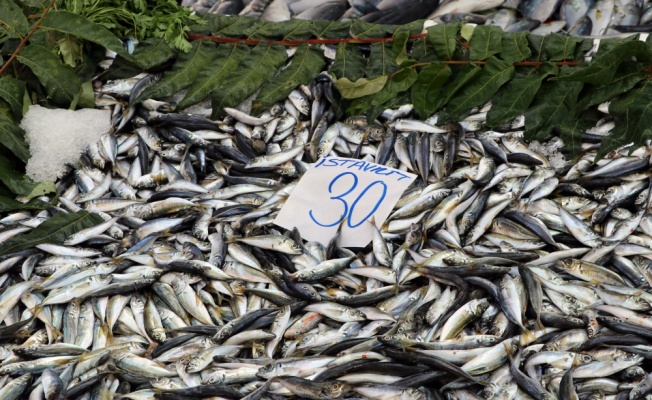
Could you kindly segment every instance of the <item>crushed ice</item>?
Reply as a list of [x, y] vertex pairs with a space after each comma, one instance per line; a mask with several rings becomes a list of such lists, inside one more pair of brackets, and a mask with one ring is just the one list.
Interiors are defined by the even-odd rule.
[[81, 109], [76, 111], [61, 109], [50, 109], [32, 104], [21, 122], [21, 127], [26, 131], [26, 140], [30, 147], [31, 157], [27, 163], [26, 174], [36, 182], [46, 182], [55, 180], [57, 172], [67, 163], [76, 163], [84, 149], [90, 144], [97, 142], [103, 134], [109, 132], [111, 125], [111, 114], [109, 110]]
[[541, 154], [546, 157], [549, 161], [552, 167], [556, 169], [560, 169], [564, 167], [566, 160], [564, 156], [560, 151], [564, 146], [562, 139], [558, 137], [555, 137], [550, 140], [545, 142], [533, 141], [528, 146], [530, 150], [535, 151]]

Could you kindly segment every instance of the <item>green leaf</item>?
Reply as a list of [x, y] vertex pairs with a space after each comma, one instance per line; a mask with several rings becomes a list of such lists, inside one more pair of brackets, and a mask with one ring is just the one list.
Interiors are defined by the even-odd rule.
[[580, 82], [547, 82], [537, 96], [532, 106], [525, 112], [525, 129], [526, 139], [531, 140], [536, 140], [544, 138], [555, 128], [567, 122], [574, 117], [575, 113], [577, 98], [584, 84]]
[[259, 20], [249, 17], [236, 17], [230, 19], [230, 23], [224, 26], [219, 29], [215, 29], [211, 28], [211, 30], [215, 36], [234, 37], [242, 37], [248, 33], [250, 34], [256, 31], [258, 28], [266, 23], [265, 21]]
[[294, 22], [294, 24], [285, 31], [285, 36], [282, 38], [285, 40], [303, 40], [313, 38], [314, 25], [313, 23], [314, 21], [301, 20], [297, 19], [293, 19], [289, 21], [285, 21], [277, 22], [277, 24]]
[[28, 112], [29, 108], [32, 104], [32, 102], [29, 94], [27, 90], [24, 91], [22, 106], [22, 110], [21, 117], [25, 115]]
[[28, 233], [15, 236], [0, 245], [0, 255], [12, 253], [31, 248], [40, 244], [46, 243], [53, 244], [61, 244], [70, 236], [82, 230], [90, 228], [105, 221], [97, 214], [82, 210], [75, 213], [68, 213], [60, 212], [51, 217]]
[[51, 10], [44, 18], [41, 23], [40, 28], [55, 30], [63, 33], [70, 34], [100, 45], [128, 59], [131, 58], [129, 54], [124, 48], [121, 41], [110, 31], [101, 25], [90, 21], [84, 17], [80, 15], [65, 11], [59, 11]]
[[181, 53], [169, 72], [156, 84], [148, 87], [135, 99], [135, 103], [139, 103], [146, 99], [151, 98], [158, 99], [172, 95], [189, 86], [193, 83], [202, 70], [208, 66], [216, 52], [213, 46], [209, 42], [198, 40], [192, 42], [193, 48], [187, 53]]
[[574, 156], [579, 154], [581, 147], [583, 134], [590, 128], [595, 126], [599, 119], [597, 111], [593, 112], [584, 112], [580, 118], [573, 118], [562, 123], [558, 128], [564, 144], [564, 149], [569, 152]]
[[613, 80], [594, 86], [592, 85], [583, 91], [588, 93], [578, 102], [578, 106], [583, 109], [602, 103], [629, 91], [639, 82], [646, 77], [640, 72], [640, 66], [637, 62], [629, 61], [622, 64]]
[[35, 199], [32, 200], [27, 203], [22, 203], [11, 198], [10, 197], [0, 196], [0, 212], [5, 212], [19, 210], [42, 210], [46, 209], [51, 206], [48, 203]]
[[550, 60], [557, 61], [570, 60], [574, 58], [575, 49], [577, 44], [581, 43], [583, 39], [574, 36], [552, 33], [554, 34], [549, 35], [547, 43], [545, 46], [545, 50]]
[[433, 50], [434, 49], [432, 45], [428, 40], [427, 37], [422, 37], [414, 40], [412, 47], [411, 57], [419, 62], [436, 61], [436, 56]]
[[56, 189], [54, 182], [39, 182], [28, 194], [23, 197], [30, 199], [50, 193], [55, 193]]
[[90, 80], [83, 83], [81, 89], [79, 96], [78, 106], [81, 108], [95, 108], [95, 100], [93, 86]]
[[461, 23], [454, 23], [450, 24], [439, 24], [428, 28], [428, 39], [433, 44], [435, 53], [440, 60], [452, 60], [456, 45], [457, 36], [460, 30]]
[[75, 72], [68, 66], [62, 63], [57, 56], [42, 46], [34, 45], [28, 45], [21, 50], [17, 57], [18, 61], [30, 68], [37, 77], [55, 103], [63, 107], [68, 107], [81, 88], [81, 84]]
[[360, 78], [355, 82], [350, 81], [346, 78], [340, 78], [334, 83], [343, 98], [350, 99], [358, 98], [379, 92], [384, 86], [388, 79], [388, 76], [380, 76], [373, 79]]
[[286, 20], [273, 23], [267, 23], [258, 28], [255, 33], [251, 34], [250, 37], [254, 39], [278, 39], [291, 40], [308, 39], [313, 37], [312, 30], [312, 21], [309, 21], [297, 19]]
[[526, 111], [534, 99], [541, 85], [542, 81], [557, 68], [553, 65], [549, 65], [548, 68], [541, 67], [539, 71], [534, 71], [530, 74], [520, 78], [516, 78], [512, 80], [497, 93], [493, 100], [493, 104], [487, 115], [487, 126], [494, 127], [512, 120]]
[[81, 59], [82, 57], [82, 48], [75, 38], [69, 35], [67, 35], [61, 39], [57, 42], [64, 61], [66, 64], [74, 68]]
[[397, 97], [398, 94], [407, 90], [413, 85], [417, 78], [417, 73], [411, 68], [404, 68], [390, 76], [382, 90], [374, 94], [355, 99], [351, 103], [346, 112], [350, 115], [357, 115], [362, 114], [366, 111], [371, 109], [376, 106], [384, 105], [388, 102]]
[[175, 52], [166, 42], [163, 38], [155, 39], [157, 38], [151, 38], [140, 42], [133, 54], [133, 58], [138, 66], [146, 70], [161, 65], [170, 59], [175, 56]]
[[27, 34], [29, 25], [28, 21], [19, 6], [17, 6], [12, 0], [0, 0], [0, 44], [9, 38], [22, 38]]
[[524, 113], [530, 105], [541, 85], [542, 79], [514, 79], [499, 93], [495, 99], [491, 108], [487, 114], [487, 125], [493, 127], [509, 121]]
[[340, 42], [337, 47], [336, 57], [331, 66], [329, 72], [333, 74], [337, 78], [345, 77], [351, 81], [355, 81], [365, 75], [366, 60], [359, 51], [357, 46], [350, 46]]
[[290, 65], [263, 85], [252, 107], [256, 109], [268, 107], [281, 100], [286, 98], [295, 88], [302, 84], [307, 84], [318, 74], [324, 69], [325, 61], [319, 51], [311, 48], [306, 44], [303, 44], [298, 47], [296, 52], [292, 58]]
[[470, 60], [485, 60], [495, 54], [501, 52], [502, 48], [502, 36], [503, 32], [500, 27], [491, 25], [483, 25], [475, 27], [475, 29], [469, 43], [470, 49]]
[[390, 43], [382, 43], [373, 43], [371, 46], [371, 51], [365, 74], [366, 78], [374, 78], [380, 76], [389, 75], [399, 70], [400, 68], [395, 60], [396, 56], [392, 50], [392, 47]]
[[102, 80], [113, 80], [129, 78], [137, 75], [143, 72], [141, 67], [140, 67], [134, 62], [129, 61], [122, 57], [118, 55], [114, 60], [109, 69], [102, 74]]
[[488, 60], [478, 77], [465, 86], [463, 92], [455, 96], [447, 105], [447, 110], [451, 115], [458, 116], [464, 115], [474, 107], [483, 104], [490, 99], [500, 88], [504, 84], [510, 80], [514, 74], [514, 66], [511, 64], [492, 56]]
[[22, 116], [23, 102], [25, 91], [25, 83], [9, 76], [0, 76], [0, 97], [10, 105], [14, 118], [18, 119]]
[[435, 111], [448, 103], [448, 101], [456, 95], [458, 91], [462, 89], [465, 85], [476, 77], [482, 72], [482, 68], [475, 64], [465, 64], [456, 74], [452, 81], [442, 89], [445, 96], [443, 100], [439, 102]]
[[406, 47], [410, 34], [408, 30], [399, 29], [395, 35], [392, 44], [392, 51], [395, 55], [394, 61], [399, 65], [408, 59], [408, 56]]
[[530, 48], [532, 52], [532, 57], [536, 61], [545, 61], [548, 59], [546, 53], [546, 48], [549, 40], [549, 36], [543, 36], [528, 34], [527, 38]]
[[252, 49], [236, 70], [230, 73], [226, 81], [220, 88], [212, 93], [212, 97], [213, 117], [218, 116], [222, 111], [224, 107], [232, 107], [239, 104], [263, 85], [268, 80], [272, 77], [285, 62], [287, 58], [287, 54], [283, 45], [262, 43]]
[[375, 106], [384, 104], [391, 99], [397, 96], [398, 94], [411, 88], [417, 78], [417, 74], [415, 70], [411, 68], [405, 68], [390, 76], [383, 89], [371, 97], [371, 104]]
[[[243, 34], [252, 39], [278, 40], [282, 39], [287, 31], [293, 29], [297, 26], [301, 26], [304, 21], [298, 20], [289, 20], [276, 23], [266, 21], [262, 21], [263, 23], [255, 26], [255, 30], [251, 31], [243, 32]], [[308, 29], [306, 32], [309, 36], [305, 38], [312, 37], [311, 33]]]
[[441, 87], [445, 84], [452, 73], [451, 69], [446, 65], [440, 62], [435, 62], [423, 68], [418, 74], [417, 79], [411, 90], [412, 100], [413, 106], [420, 117], [425, 118], [433, 114], [437, 107], [437, 103], [443, 99], [441, 91]]
[[[649, 63], [652, 59], [652, 49], [645, 43], [638, 41], [627, 41], [619, 44], [608, 51], [597, 55], [588, 66], [582, 67], [576, 67], [573, 72], [562, 77], [555, 78], [558, 80], [571, 81], [578, 81], [597, 85], [612, 81], [617, 71], [618, 67], [621, 63], [634, 57], [640, 62], [645, 62]], [[645, 67], [641, 66], [641, 72]]]
[[614, 118], [615, 126], [611, 133], [602, 140], [602, 144], [596, 157], [601, 158], [612, 150], [626, 144], [633, 143], [632, 150], [643, 144], [645, 140], [652, 139], [652, 85], [649, 79], [646, 79], [641, 86], [631, 91], [619, 99], [612, 102], [609, 107], [609, 112]]
[[501, 41], [502, 49], [500, 53], [500, 57], [507, 62], [512, 63], [523, 61], [530, 57], [532, 53], [529, 47], [527, 36], [528, 36], [528, 32], [522, 32], [514, 33], [508, 32], [510, 33], [504, 33]]
[[350, 30], [352, 25], [351, 21], [344, 22], [334, 21], [312, 21], [313, 25], [313, 34], [316, 38], [331, 39], [337, 39], [346, 38], [350, 37]]
[[30, 153], [26, 142], [25, 141], [24, 133], [20, 127], [12, 120], [7, 116], [1, 113], [0, 114], [0, 143], [10, 150], [21, 160], [26, 163], [30, 157]]
[[398, 26], [393, 25], [370, 23], [356, 19], [351, 21], [350, 30], [350, 36], [354, 38], [383, 38], [393, 34], [397, 27]]
[[[243, 21], [247, 23], [251, 23], [252, 19], [238, 17], [233, 15], [219, 15], [207, 13], [201, 17], [208, 23], [206, 25], [198, 26], [193, 26], [193, 32], [199, 32], [197, 33], [207, 34], [212, 33], [216, 35], [224, 29], [238, 21]], [[194, 31], [195, 28], [199, 29], [199, 31]]]
[[21, 4], [21, 6], [34, 8], [41, 9], [45, 8], [48, 4], [49, 3], [45, 0], [19, 0]]
[[17, 171], [12, 161], [6, 157], [0, 155], [0, 180], [6, 185], [9, 190], [18, 195], [27, 196], [33, 193], [40, 183], [32, 181], [29, 177]]
[[[223, 45], [219, 46], [212, 56], [210, 62], [202, 68], [196, 76], [185, 97], [179, 103], [177, 109], [183, 109], [199, 102], [210, 95], [214, 91], [218, 89], [225, 81], [226, 76], [237, 68], [249, 51], [248, 46], [241, 44], [235, 44], [233, 45]], [[188, 75], [191, 76], [195, 75], [195, 71], [188, 70]], [[185, 83], [185, 79], [180, 82]]]
[[461, 26], [460, 33], [460, 37], [464, 39], [467, 43], [471, 41], [473, 34], [475, 30], [475, 25], [466, 23]]
[[400, 93], [386, 102], [379, 105], [373, 106], [365, 112], [366, 119], [369, 124], [373, 123], [382, 113], [382, 112], [388, 108], [394, 108], [406, 104], [410, 102], [409, 92], [405, 91], [407, 92]]

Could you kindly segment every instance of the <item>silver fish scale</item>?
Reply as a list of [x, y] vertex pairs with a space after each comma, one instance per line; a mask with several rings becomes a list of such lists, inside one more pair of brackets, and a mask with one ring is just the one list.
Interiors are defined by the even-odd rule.
[[431, 20], [438, 23], [458, 22], [498, 26], [508, 32], [528, 31], [538, 35], [563, 32], [579, 36], [593, 36], [610, 35], [629, 32], [649, 32], [652, 12], [649, 1], [635, 0], [461, 0], [435, 1], [387, 0], [254, 0], [250, 2], [229, 0], [184, 0], [181, 4], [195, 11], [223, 15], [241, 15], [273, 22], [286, 21], [292, 19], [346, 21], [358, 19], [365, 22], [388, 24], [404, 24], [423, 19]]
[[[291, 98], [258, 119], [234, 110], [225, 121], [216, 122], [197, 116], [139, 110], [141, 120], [115, 121], [127, 128], [114, 134], [115, 150], [83, 155], [78, 170], [68, 168], [57, 183], [59, 212], [73, 212], [83, 208], [99, 213], [106, 222], [70, 237], [63, 245], [46, 244], [0, 258], [0, 398], [54, 399], [59, 398], [265, 398], [475, 398], [585, 398], [597, 392], [641, 399], [652, 390], [648, 361], [652, 334], [652, 226], [648, 146], [637, 149], [622, 148], [597, 161], [598, 143], [583, 142], [579, 158], [569, 161], [560, 141], [523, 143], [520, 119], [496, 131], [463, 129], [465, 122], [482, 120], [477, 113], [460, 122], [437, 127], [435, 117], [417, 122], [409, 105], [385, 111], [373, 125], [358, 117], [312, 129], [312, 106], [328, 113], [327, 99], [311, 96], [329, 89], [323, 79], [294, 92]], [[356, 251], [301, 240], [301, 232], [282, 231], [271, 222], [316, 154], [355, 157], [418, 174], [370, 245]], [[1, 243], [51, 217], [47, 212], [9, 214], [2, 219]], [[121, 184], [95, 190], [108, 177]]]

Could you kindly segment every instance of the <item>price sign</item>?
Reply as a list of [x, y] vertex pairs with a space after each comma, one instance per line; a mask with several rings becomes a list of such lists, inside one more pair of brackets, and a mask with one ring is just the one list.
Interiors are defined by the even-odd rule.
[[343, 225], [339, 245], [346, 247], [364, 247], [372, 240], [373, 232], [371, 221], [373, 216], [377, 227], [381, 226], [406, 188], [416, 179], [416, 175], [385, 166], [356, 159], [333, 157], [323, 157], [306, 172], [294, 189], [273, 223], [287, 229], [298, 228], [303, 238], [309, 240], [327, 244], [337, 232], [338, 226]]

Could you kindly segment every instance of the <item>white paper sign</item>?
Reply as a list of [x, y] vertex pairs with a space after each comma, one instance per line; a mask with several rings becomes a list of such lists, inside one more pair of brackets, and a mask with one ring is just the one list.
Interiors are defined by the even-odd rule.
[[373, 232], [371, 221], [373, 215], [377, 228], [382, 225], [407, 187], [416, 179], [415, 175], [392, 168], [356, 159], [333, 157], [323, 157], [306, 172], [294, 189], [273, 223], [287, 229], [297, 228], [304, 239], [319, 242], [326, 245], [336, 235], [338, 227], [342, 224], [342, 231], [339, 245], [346, 247], [364, 247], [372, 240]]

